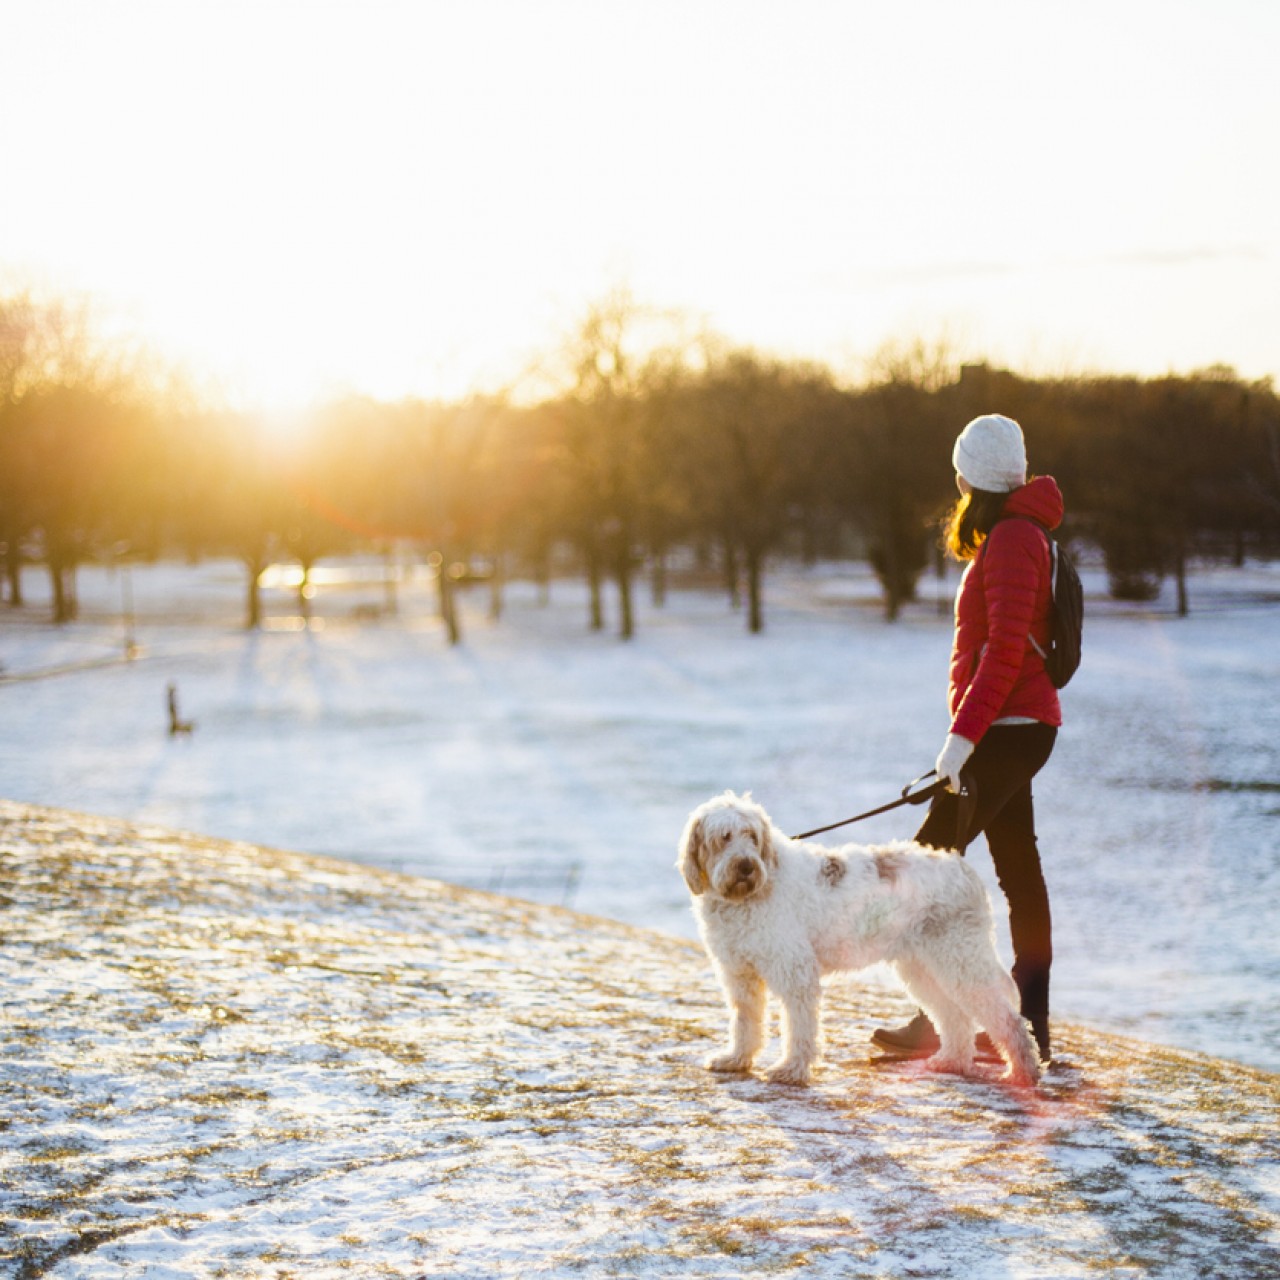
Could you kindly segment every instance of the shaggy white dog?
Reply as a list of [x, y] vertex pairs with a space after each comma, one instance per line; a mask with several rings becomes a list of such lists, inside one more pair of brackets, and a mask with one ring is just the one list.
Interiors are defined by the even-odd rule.
[[820, 1049], [821, 976], [830, 972], [859, 969], [879, 961], [890, 962], [939, 1032], [940, 1048], [927, 1064], [934, 1070], [973, 1073], [975, 1024], [986, 1031], [1009, 1065], [1005, 1079], [1028, 1087], [1039, 1079], [1039, 1062], [1027, 1025], [1018, 1012], [1016, 986], [997, 958], [989, 899], [978, 875], [961, 857], [905, 842], [877, 848], [850, 844], [834, 849], [788, 839], [750, 797], [727, 792], [693, 811], [681, 839], [679, 866], [692, 894], [703, 941], [723, 983], [731, 1014], [729, 1050], [706, 1060], [711, 1071], [748, 1072], [766, 1037], [766, 989], [778, 996], [785, 1015], [783, 1057], [766, 1073], [772, 1082], [806, 1085]]

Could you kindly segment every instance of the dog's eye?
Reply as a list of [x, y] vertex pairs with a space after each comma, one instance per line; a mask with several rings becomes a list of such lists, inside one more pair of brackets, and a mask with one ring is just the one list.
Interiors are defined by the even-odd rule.
[[754, 845], [758, 843], [758, 835], [754, 829], [748, 829], [744, 834], [747, 840]]

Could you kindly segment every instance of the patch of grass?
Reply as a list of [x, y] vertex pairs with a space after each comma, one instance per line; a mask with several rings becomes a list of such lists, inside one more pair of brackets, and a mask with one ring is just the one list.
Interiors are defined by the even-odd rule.
[[268, 1102], [271, 1096], [267, 1090], [237, 1086], [228, 1086], [190, 1095], [184, 1101], [193, 1106], [226, 1106], [241, 1102]]
[[697, 1224], [682, 1228], [680, 1234], [700, 1252], [712, 1251], [736, 1258], [741, 1258], [749, 1252], [749, 1244], [736, 1236], [730, 1226], [722, 1224]]
[[19, 1221], [42, 1221], [54, 1216], [61, 1207], [49, 1201], [39, 1204], [30, 1203], [17, 1205], [10, 1210], [11, 1217]]
[[656, 1185], [662, 1185], [675, 1180], [699, 1182], [719, 1175], [719, 1168], [708, 1164], [694, 1166], [687, 1162], [685, 1145], [675, 1142], [654, 1150], [644, 1150], [632, 1149], [626, 1153], [627, 1158], [635, 1167], [641, 1179]]
[[88, 1148], [71, 1144], [54, 1144], [43, 1147], [27, 1148], [27, 1159], [33, 1163], [62, 1163], [88, 1154]]
[[54, 1249], [42, 1250], [37, 1246], [27, 1247], [32, 1242], [24, 1242], [20, 1246], [24, 1260], [23, 1266], [16, 1272], [16, 1280], [32, 1280], [49, 1272], [66, 1259], [93, 1252], [100, 1247], [137, 1231], [147, 1224], [134, 1222], [74, 1228], [74, 1237]]
[[409, 1039], [394, 1038], [378, 1031], [371, 1029], [363, 1032], [355, 1033], [332, 1030], [325, 1034], [323, 1038], [326, 1045], [344, 1052], [357, 1051], [380, 1054], [398, 1063], [430, 1069], [434, 1064], [434, 1058], [429, 1051], [430, 1045], [420, 1045]]

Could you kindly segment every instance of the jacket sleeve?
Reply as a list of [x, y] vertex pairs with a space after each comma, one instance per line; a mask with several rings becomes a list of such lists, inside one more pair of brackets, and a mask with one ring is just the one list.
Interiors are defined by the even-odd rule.
[[1029, 637], [1032, 630], [1039, 588], [1047, 564], [1047, 542], [1037, 529], [1026, 521], [1008, 521], [996, 525], [981, 552], [984, 591], [987, 613], [987, 640], [973, 677], [955, 711], [951, 731], [976, 743], [1000, 715], [1031, 649]]

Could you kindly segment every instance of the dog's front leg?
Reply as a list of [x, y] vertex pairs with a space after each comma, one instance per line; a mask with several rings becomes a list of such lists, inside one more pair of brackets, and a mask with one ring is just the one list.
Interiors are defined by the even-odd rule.
[[773, 1083], [800, 1086], [809, 1084], [812, 1067], [820, 1053], [820, 1012], [821, 990], [817, 966], [797, 965], [791, 970], [785, 983], [780, 983], [774, 988], [782, 1004], [784, 1012], [783, 1056], [765, 1075]]
[[722, 970], [722, 979], [730, 1010], [730, 1043], [727, 1052], [709, 1057], [704, 1065], [713, 1072], [740, 1073], [749, 1070], [764, 1041], [766, 1002], [766, 990], [764, 982], [754, 970], [745, 968], [733, 971]]

